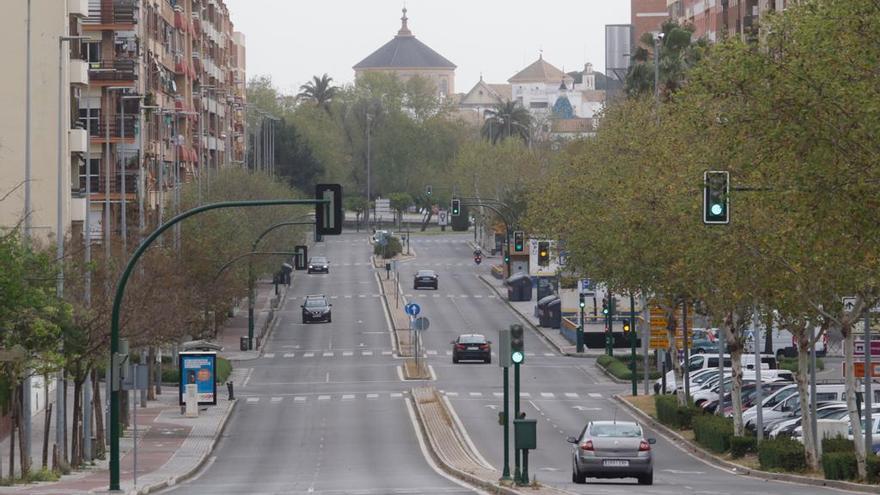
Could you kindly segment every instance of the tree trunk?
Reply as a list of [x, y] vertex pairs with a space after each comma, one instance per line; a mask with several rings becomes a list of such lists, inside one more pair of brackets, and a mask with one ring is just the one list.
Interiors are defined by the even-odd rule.
[[73, 416], [71, 428], [71, 464], [74, 466], [80, 466], [82, 462], [82, 391], [83, 380], [75, 376], [74, 381]]
[[[24, 437], [21, 433], [21, 424], [20, 419], [16, 421], [19, 431], [19, 453], [21, 461], [21, 475], [22, 479], [26, 479], [30, 470], [31, 460], [29, 453], [26, 456], [26, 448], [25, 444], [31, 439]], [[25, 392], [23, 385], [18, 385], [18, 392], [19, 408], [24, 408], [23, 393], [30, 393], [30, 391]], [[18, 415], [18, 418], [23, 417], [23, 409], [21, 409], [22, 413]]]
[[93, 390], [93, 403], [95, 423], [95, 434], [96, 440], [93, 454], [94, 458], [103, 457], [106, 445], [105, 440], [104, 414], [101, 396], [100, 382], [98, 379], [97, 370], [92, 370]]
[[[727, 347], [731, 362], [731, 374], [732, 378], [731, 397], [733, 413], [734, 436], [744, 436], [743, 412], [742, 392], [742, 352], [743, 350], [742, 341], [734, 313], [728, 312], [724, 322], [726, 327]], [[723, 388], [723, 379], [720, 385]]]
[[866, 466], [865, 462], [866, 452], [865, 448], [861, 422], [856, 405], [856, 387], [854, 373], [854, 337], [852, 331], [852, 324], [846, 320], [841, 326], [841, 330], [844, 336], [845, 364], [845, 387], [846, 399], [852, 430], [854, 441], [858, 472], [860, 478], [864, 479], [866, 476]]
[[11, 424], [9, 439], [9, 477], [10, 481], [14, 481], [15, 477], [14, 469], [15, 449], [15, 434], [18, 423], [18, 415], [17, 394], [12, 394], [12, 398], [11, 411], [12, 411]]
[[772, 311], [767, 311], [765, 317], [765, 324], [766, 332], [765, 330], [764, 351], [765, 354], [775, 354], [773, 350], [773, 328], [774, 320]]
[[809, 380], [807, 375], [809, 347], [809, 337], [807, 331], [809, 325], [805, 323], [797, 328], [790, 328], [797, 341], [798, 359], [798, 369], [796, 375], [796, 381], [801, 409], [801, 424], [807, 465], [812, 469], [819, 470], [818, 454], [815, 449], [815, 433], [812, 428], [812, 418], [810, 414], [814, 414], [810, 406], [811, 402], [808, 388]]
[[53, 404], [49, 403], [46, 407], [46, 410], [44, 424], [42, 457], [42, 468], [44, 469], [48, 468], [49, 437], [50, 432]]
[[155, 367], [156, 356], [155, 347], [151, 346], [148, 349], [147, 363], [148, 369], [147, 373], [148, 377], [147, 400], [156, 400], [155, 383]]

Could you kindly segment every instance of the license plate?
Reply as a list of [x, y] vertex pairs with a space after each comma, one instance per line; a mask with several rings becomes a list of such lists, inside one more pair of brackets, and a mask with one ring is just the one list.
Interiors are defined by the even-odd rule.
[[479, 348], [474, 346], [470, 346], [472, 347], [468, 347], [467, 350], [475, 351], [480, 349]]
[[602, 462], [604, 466], [613, 467], [628, 467], [629, 465], [629, 461], [627, 460], [606, 460]]

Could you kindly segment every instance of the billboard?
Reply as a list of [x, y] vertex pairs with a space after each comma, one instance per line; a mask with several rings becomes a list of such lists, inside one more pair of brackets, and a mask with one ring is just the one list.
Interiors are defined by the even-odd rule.
[[216, 405], [216, 352], [180, 352], [178, 356], [178, 363], [180, 372], [179, 383], [179, 405], [185, 405], [185, 399], [186, 385], [191, 384], [197, 385], [198, 405]]

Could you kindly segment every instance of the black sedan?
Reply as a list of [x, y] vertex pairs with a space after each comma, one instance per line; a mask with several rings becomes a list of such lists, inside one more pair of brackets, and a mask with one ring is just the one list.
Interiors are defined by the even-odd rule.
[[462, 334], [455, 340], [451, 342], [453, 348], [452, 359], [453, 363], [457, 363], [461, 360], [478, 360], [487, 363], [491, 363], [491, 343], [482, 334]]
[[419, 270], [414, 277], [414, 284], [413, 286], [414, 290], [423, 287], [432, 288], [436, 290], [438, 289], [438, 274], [432, 270]]
[[307, 271], [308, 274], [317, 273], [329, 273], [329, 262], [326, 257], [312, 257], [309, 261]]
[[331, 308], [332, 306], [325, 295], [312, 295], [306, 297], [305, 303], [301, 306], [302, 310], [302, 323], [315, 322], [332, 322]]

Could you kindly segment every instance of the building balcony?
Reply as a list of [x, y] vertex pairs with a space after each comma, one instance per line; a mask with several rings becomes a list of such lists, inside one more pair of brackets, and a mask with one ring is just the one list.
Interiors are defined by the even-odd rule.
[[86, 18], [89, 14], [89, 7], [88, 0], [67, 0], [68, 10], [68, 15], [75, 17]]
[[88, 31], [115, 30], [132, 30], [138, 21], [138, 0], [89, 0], [88, 9], [88, 17], [83, 20], [83, 30]]
[[124, 123], [120, 115], [110, 116], [109, 123], [106, 123], [103, 118], [99, 119], [95, 124], [94, 120], [91, 130], [91, 142], [96, 143], [107, 143], [109, 135], [109, 142], [114, 143], [124, 142], [129, 143], [134, 143], [138, 130], [138, 115], [125, 115]]
[[90, 63], [89, 70], [89, 77], [91, 82], [97, 85], [124, 85], [128, 83], [134, 84], [138, 77], [138, 62], [134, 59], [123, 59], [125, 58]]
[[[122, 192], [121, 176], [116, 169], [111, 175], [109, 183], [110, 184], [109, 191], [106, 186], [108, 183], [107, 178], [103, 173], [99, 176], [95, 175], [88, 177], [80, 174], [78, 183], [74, 187], [73, 192], [79, 195], [85, 195], [86, 191], [86, 181], [89, 180], [90, 193], [94, 196], [97, 195], [104, 195], [109, 192], [113, 195], [112, 199], [118, 199], [118, 195]], [[125, 173], [125, 192], [127, 198], [137, 197], [138, 179], [139, 172], [135, 170], [127, 170]]]
[[87, 133], [85, 129], [68, 129], [69, 137], [69, 149], [70, 153], [86, 153], [88, 144], [87, 137]]
[[71, 59], [69, 65], [69, 81], [71, 85], [78, 86], [87, 86], [89, 83], [89, 77], [88, 64], [83, 60], [75, 59]]

